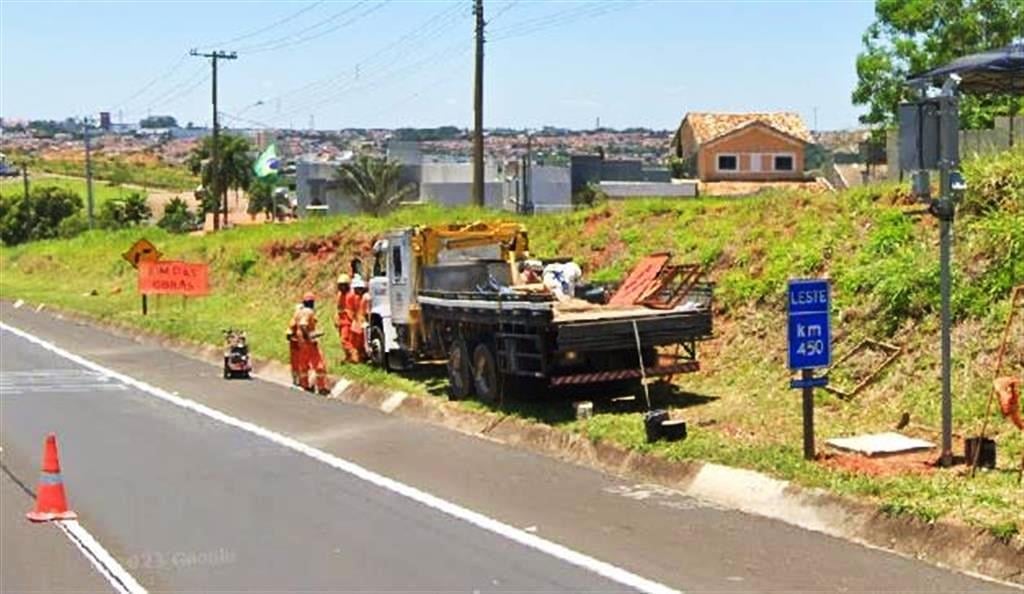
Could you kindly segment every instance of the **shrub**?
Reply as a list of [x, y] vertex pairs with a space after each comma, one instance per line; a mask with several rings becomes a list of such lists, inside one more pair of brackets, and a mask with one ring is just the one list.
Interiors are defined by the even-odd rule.
[[176, 197], [165, 205], [163, 215], [157, 223], [158, 226], [172, 233], [185, 233], [196, 229], [198, 225], [198, 221], [196, 215], [189, 210], [187, 204], [180, 198]]
[[81, 211], [83, 202], [80, 196], [73, 192], [62, 188], [44, 186], [33, 188], [27, 199], [23, 194], [0, 198], [0, 240], [9, 245], [14, 245], [23, 242], [57, 237], [60, 233], [62, 221]]
[[152, 212], [144, 196], [137, 192], [132, 192], [122, 199], [112, 200], [103, 203], [99, 216], [99, 223], [101, 227], [109, 229], [119, 229], [127, 227], [141, 225], [150, 219]]

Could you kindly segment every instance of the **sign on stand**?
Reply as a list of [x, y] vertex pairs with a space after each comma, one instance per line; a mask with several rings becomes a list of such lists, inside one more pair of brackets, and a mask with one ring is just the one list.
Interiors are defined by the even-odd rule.
[[[122, 254], [122, 258], [128, 262], [133, 268], [139, 269], [141, 263], [159, 261], [162, 254], [151, 241], [145, 238], [139, 238], [127, 251]], [[147, 316], [148, 308], [147, 294], [143, 292], [141, 296], [142, 300], [142, 314]]]
[[830, 367], [832, 361], [831, 346], [831, 297], [829, 281], [822, 279], [791, 279], [788, 284], [787, 309], [787, 322], [788, 362], [790, 370], [801, 370], [801, 378], [790, 382], [791, 387], [803, 389], [804, 455], [806, 459], [814, 459], [815, 455], [813, 418], [813, 388], [827, 386], [828, 376], [815, 377], [813, 370]]

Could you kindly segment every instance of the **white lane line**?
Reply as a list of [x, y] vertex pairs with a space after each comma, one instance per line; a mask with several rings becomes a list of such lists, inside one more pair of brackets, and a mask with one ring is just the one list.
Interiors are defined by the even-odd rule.
[[147, 590], [139, 584], [131, 574], [121, 566], [119, 562], [78, 522], [73, 520], [55, 522], [61, 530], [78, 548], [100, 574], [105, 577], [114, 589], [121, 594], [147, 594]]
[[0, 322], [0, 329], [8, 331], [47, 350], [85, 367], [106, 374], [150, 395], [233, 427], [246, 431], [316, 460], [365, 481], [533, 549], [597, 574], [610, 580], [645, 593], [656, 594], [679, 594], [675, 589], [522, 530], [367, 469], [361, 466], [305, 444], [300, 441], [247, 421], [242, 420], [197, 402], [184, 398], [93, 362], [24, 331]]

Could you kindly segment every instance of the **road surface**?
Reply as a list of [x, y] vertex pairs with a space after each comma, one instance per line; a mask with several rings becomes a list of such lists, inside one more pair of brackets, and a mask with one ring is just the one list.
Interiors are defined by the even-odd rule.
[[[689, 592], [901, 591], [1013, 591], [1004, 587], [774, 521], [710, 506], [676, 493], [630, 484], [604, 474], [366, 408], [308, 396], [268, 382], [222, 381], [219, 368], [146, 344], [4, 303], [0, 307], [1, 321], [76, 356], [169, 393], [162, 399], [146, 386], [129, 385], [7, 330], [0, 331], [0, 455], [11, 476], [4, 485], [3, 528], [19, 522], [28, 500], [7, 482], [34, 486], [43, 438], [49, 430], [58, 433], [65, 484], [82, 525], [149, 591], [555, 591], [623, 591], [673, 589]], [[98, 591], [86, 563], [75, 564], [74, 545], [61, 546], [52, 527], [26, 526], [4, 539], [3, 579], [26, 590], [40, 568], [26, 566], [9, 549], [57, 548], [68, 562], [61, 579], [82, 579], [81, 591]], [[174, 403], [179, 397], [231, 416], [229, 422]], [[38, 545], [37, 533], [53, 541]]]

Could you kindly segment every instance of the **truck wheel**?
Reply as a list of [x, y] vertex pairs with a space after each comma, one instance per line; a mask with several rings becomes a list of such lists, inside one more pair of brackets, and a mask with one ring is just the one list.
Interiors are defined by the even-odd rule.
[[368, 339], [371, 362], [376, 366], [386, 371], [389, 371], [388, 356], [385, 349], [385, 341], [382, 327], [377, 326], [371, 326]]
[[473, 386], [478, 397], [482, 402], [493, 404], [500, 401], [501, 391], [500, 380], [493, 349], [486, 343], [480, 343], [475, 347], [473, 355]]
[[473, 388], [470, 370], [470, 365], [468, 349], [464, 339], [455, 339], [449, 349], [447, 367], [449, 386], [449, 394], [452, 399], [462, 399], [471, 395]]

